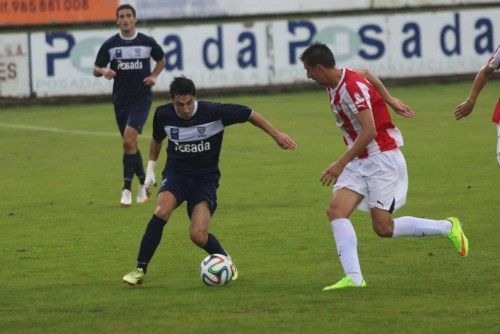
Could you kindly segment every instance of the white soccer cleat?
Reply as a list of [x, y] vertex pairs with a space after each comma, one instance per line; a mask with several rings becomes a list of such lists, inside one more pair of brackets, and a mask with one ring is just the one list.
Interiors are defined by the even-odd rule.
[[138, 194], [136, 199], [137, 203], [145, 203], [149, 201], [150, 195], [150, 194], [146, 186], [144, 185], [140, 185]]
[[127, 189], [123, 189], [120, 202], [122, 207], [130, 207], [130, 206], [132, 203], [132, 196], [131, 191]]
[[141, 285], [143, 283], [145, 274], [142, 268], [137, 268], [123, 277], [123, 282], [129, 285], [133, 285], [133, 286], [137, 285]]

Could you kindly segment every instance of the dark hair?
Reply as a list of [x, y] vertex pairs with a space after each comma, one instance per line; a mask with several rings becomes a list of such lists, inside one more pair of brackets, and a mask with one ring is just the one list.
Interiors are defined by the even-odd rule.
[[335, 58], [332, 52], [327, 45], [323, 44], [324, 43], [315, 42], [308, 47], [300, 56], [300, 60], [305, 64], [311, 66], [321, 65], [327, 68], [332, 68], [336, 65]]
[[174, 77], [174, 78], [170, 85], [170, 93], [172, 100], [177, 95], [189, 95], [196, 96], [196, 89], [194, 84], [192, 80], [189, 79], [184, 76], [180, 76], [178, 77]]
[[129, 4], [123, 4], [118, 7], [117, 6], [116, 12], [116, 16], [118, 19], [118, 12], [121, 10], [126, 9], [130, 9], [132, 11], [134, 19], [136, 16], [136, 12], [134, 8], [134, 7]]

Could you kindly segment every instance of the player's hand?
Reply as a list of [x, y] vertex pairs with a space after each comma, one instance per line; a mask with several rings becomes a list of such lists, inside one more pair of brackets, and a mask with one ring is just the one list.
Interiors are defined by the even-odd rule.
[[146, 175], [144, 184], [149, 191], [153, 186], [156, 187], [156, 178], [155, 173], [156, 161], [149, 160], [148, 163], [146, 170]]
[[108, 68], [104, 68], [106, 69], [103, 69], [102, 73], [105, 78], [109, 80], [113, 79], [116, 76], [116, 72], [113, 70]]
[[454, 114], [455, 119], [458, 120], [467, 116], [471, 113], [474, 107], [474, 103], [472, 103], [472, 102], [468, 100], [463, 102], [462, 103], [455, 107]]
[[294, 150], [297, 148], [297, 145], [291, 137], [284, 133], [280, 132], [278, 132], [278, 133], [274, 139], [281, 148], [285, 150], [287, 149]]
[[415, 114], [413, 110], [402, 102], [402, 101], [394, 97], [391, 97], [391, 99], [387, 101], [386, 101], [396, 113], [402, 116], [407, 118], [411, 118], [415, 116]]
[[154, 85], [155, 85], [156, 81], [156, 77], [152, 76], [154, 75], [150, 75], [145, 78], [144, 78], [143, 82], [146, 86], [150, 87]]
[[144, 184], [148, 190], [152, 188], [153, 186], [156, 187], [156, 179], [155, 174], [156, 173], [147, 171]]
[[323, 172], [320, 179], [321, 183], [325, 186], [327, 186], [331, 184], [335, 184], [338, 178], [342, 172], [345, 166], [343, 163], [338, 160], [328, 166]]

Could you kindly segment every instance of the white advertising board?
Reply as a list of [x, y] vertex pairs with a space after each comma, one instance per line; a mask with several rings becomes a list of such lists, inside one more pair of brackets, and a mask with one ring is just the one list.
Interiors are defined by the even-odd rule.
[[498, 3], [498, 0], [335, 0], [275, 0], [271, 1], [263, 0], [196, 0], [192, 1], [174, 0], [121, 0], [121, 4], [127, 3], [136, 7], [139, 20], [150, 19], [193, 18], [238, 16], [301, 13], [332, 12], [346, 10], [368, 10], [372, 8], [412, 8], [426, 6], [439, 6], [467, 4]]
[[366, 67], [381, 77], [394, 78], [457, 74], [476, 72], [486, 61], [500, 41], [500, 9], [484, 10], [452, 11], [443, 12], [390, 15], [379, 15], [359, 17], [324, 18], [304, 21], [280, 21], [273, 24], [275, 40], [275, 58], [282, 61], [276, 61], [276, 74], [274, 83], [289, 83], [302, 81], [304, 75], [302, 64], [296, 59], [311, 41], [320, 41], [330, 46], [334, 52], [338, 66]]
[[[191, 26], [170, 28], [158, 28], [140, 31], [155, 38], [165, 51], [167, 63], [165, 68], [153, 90], [167, 91], [171, 80], [175, 76], [183, 74], [193, 79], [200, 88], [264, 85], [269, 84], [266, 29], [266, 23], [257, 23], [252, 25], [232, 24]], [[42, 97], [49, 96], [111, 93], [112, 81], [91, 76], [97, 51], [105, 40], [117, 32], [116, 30], [83, 31], [48, 33], [36, 33], [31, 36], [33, 51], [33, 89], [37, 96]]]
[[28, 41], [27, 34], [19, 33], [15, 33], [11, 34], [0, 34], [0, 97], [28, 97], [30, 94], [29, 67], [29, 60]]
[[37, 97], [76, 95], [106, 94], [112, 91], [112, 81], [95, 78], [92, 74], [95, 58], [100, 45], [111, 36], [112, 32], [101, 31], [52, 32], [33, 33], [31, 37], [32, 55], [31, 54], [33, 90]]
[[[167, 91], [171, 78], [183, 74], [193, 79], [199, 88], [249, 87], [307, 82], [305, 73], [298, 58], [302, 51], [313, 41], [320, 41], [330, 45], [335, 54], [339, 66], [366, 67], [381, 77], [394, 78], [460, 74], [476, 72], [487, 60], [492, 51], [500, 41], [500, 8], [455, 11], [442, 11], [431, 13], [356, 16], [335, 18], [313, 18], [306, 20], [273, 20], [257, 21], [253, 24], [233, 23], [208, 24], [171, 27], [159, 27], [140, 31], [154, 37], [166, 52], [167, 66], [153, 90]], [[97, 51], [104, 40], [117, 32], [111, 30], [100, 30], [35, 33], [31, 35], [33, 89], [37, 96], [87, 95], [111, 93], [112, 81], [92, 77], [92, 69]]]

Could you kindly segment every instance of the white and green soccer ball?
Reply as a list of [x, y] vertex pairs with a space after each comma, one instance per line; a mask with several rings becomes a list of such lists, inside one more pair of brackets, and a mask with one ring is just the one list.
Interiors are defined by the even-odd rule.
[[232, 262], [228, 258], [228, 257], [221, 254], [211, 254], [202, 260], [201, 265], [201, 271], [200, 275], [202, 280], [206, 285], [211, 286], [222, 286], [230, 282], [233, 276], [234, 272], [234, 268]]

